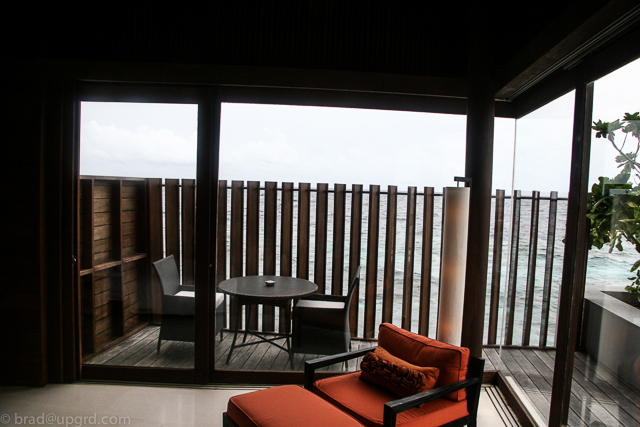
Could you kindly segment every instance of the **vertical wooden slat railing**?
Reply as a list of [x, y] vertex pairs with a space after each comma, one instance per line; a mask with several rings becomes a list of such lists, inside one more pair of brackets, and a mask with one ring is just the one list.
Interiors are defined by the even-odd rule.
[[[280, 254], [280, 276], [292, 276], [293, 230], [293, 183], [283, 183], [281, 193], [281, 231]], [[281, 307], [279, 319], [279, 331], [288, 331], [290, 326], [286, 324], [285, 308]]]
[[165, 235], [166, 257], [173, 254], [179, 271], [181, 266], [180, 247], [179, 243], [180, 239], [179, 215], [180, 209], [179, 186], [179, 180], [175, 179], [165, 179]]
[[331, 293], [334, 295], [343, 295], [344, 260], [345, 242], [346, 197], [346, 184], [335, 184], [334, 189], [333, 222], [333, 238], [332, 261], [332, 280]]
[[518, 258], [519, 245], [520, 235], [519, 236], [520, 228], [521, 192], [517, 189], [513, 194], [511, 224], [512, 228], [510, 250], [510, 257], [508, 279], [508, 289], [506, 309], [506, 320], [504, 338], [505, 345], [511, 345], [513, 341], [513, 331], [515, 319], [516, 292], [517, 282]]
[[528, 346], [530, 342], [535, 286], [536, 267], [537, 255], [538, 230], [539, 216], [539, 207], [540, 195], [539, 191], [533, 191], [531, 199], [531, 218], [528, 261], [526, 288], [524, 310], [524, 319], [523, 326], [522, 345]]
[[[350, 244], [349, 261], [349, 280], [353, 277], [357, 268], [361, 263], [361, 247], [362, 225], [363, 203], [363, 185], [357, 184], [352, 186], [351, 209]], [[354, 289], [354, 295], [351, 302], [350, 313], [350, 330], [352, 336], [357, 336], [359, 321], [359, 306], [360, 284]]]
[[368, 232], [366, 262], [365, 299], [364, 332], [363, 334], [364, 338], [374, 338], [375, 334], [375, 321], [378, 266], [378, 249], [379, 227], [380, 205], [380, 185], [370, 185], [369, 195]]
[[423, 213], [422, 252], [421, 265], [420, 298], [419, 325], [418, 330], [419, 334], [427, 336], [429, 332], [431, 289], [433, 254], [434, 195], [434, 189], [431, 187], [424, 187]]
[[539, 346], [547, 346], [549, 323], [550, 305], [551, 297], [553, 264], [555, 252], [556, 226], [557, 217], [558, 191], [552, 191], [550, 194], [548, 227], [547, 236], [547, 242], [544, 279], [542, 295], [541, 318], [539, 340]]
[[[228, 197], [227, 190], [227, 181], [221, 179], [218, 184], [217, 205], [217, 222], [216, 226], [217, 231], [216, 235], [217, 239], [216, 246], [216, 258], [215, 262], [216, 268], [215, 284], [216, 286], [227, 278], [227, 243], [228, 239], [227, 228]], [[225, 323], [223, 327], [229, 326], [225, 317]]]
[[[266, 182], [265, 185], [264, 243], [264, 252], [263, 271], [265, 275], [276, 275], [277, 233], [277, 182]], [[267, 332], [271, 332], [275, 331], [275, 310], [274, 306], [263, 306], [263, 330]]]
[[[260, 198], [260, 182], [256, 181], [247, 181], [246, 204], [246, 275], [259, 275], [259, 246]], [[254, 330], [258, 330], [258, 309], [257, 305], [251, 305], [248, 309], [247, 315], [250, 320], [247, 326], [248, 329]]]
[[[147, 179], [147, 204], [148, 208], [147, 217], [147, 222], [149, 229], [147, 234], [148, 238], [149, 261], [154, 262], [164, 257], [163, 244], [163, 201], [162, 192], [163, 190], [162, 179]], [[162, 290], [157, 275], [152, 274], [149, 281], [150, 285], [149, 294], [149, 310], [151, 314], [150, 322], [154, 323], [159, 323], [161, 319], [162, 300]]]
[[310, 243], [310, 183], [300, 183], [298, 190], [298, 210], [297, 219], [298, 223], [297, 234], [297, 264], [296, 269], [298, 278], [309, 279], [309, 265]]
[[221, 282], [227, 278], [227, 244], [228, 240], [227, 225], [228, 202], [227, 181], [220, 180], [218, 186], [217, 215], [217, 236], [216, 253], [216, 276], [215, 285], [217, 286]]
[[[232, 181], [231, 194], [230, 242], [230, 277], [238, 277], [243, 276], [244, 242], [243, 243], [244, 217], [244, 190], [242, 181]], [[236, 322], [242, 320], [236, 318], [237, 314], [237, 298], [233, 297], [230, 300], [230, 326], [235, 329]]]
[[195, 190], [195, 179], [183, 179], [181, 187], [182, 188], [181, 199], [181, 217], [182, 223], [181, 232], [182, 240], [181, 245], [182, 251], [182, 283], [186, 285], [195, 285]]
[[495, 203], [494, 232], [493, 254], [492, 267], [491, 290], [489, 314], [488, 336], [487, 340], [488, 344], [496, 344], [497, 338], [500, 292], [502, 256], [503, 247], [505, 194], [505, 190], [496, 190]]
[[382, 322], [387, 323], [393, 323], [393, 317], [394, 282], [395, 266], [396, 240], [397, 210], [397, 186], [389, 186], [386, 199], [387, 203], [385, 243], [384, 270], [383, 275], [383, 291], [382, 314]]
[[[362, 262], [361, 284], [352, 301], [350, 320], [352, 337], [375, 338], [377, 321], [393, 322], [395, 312], [403, 328], [412, 329], [423, 335], [429, 335], [432, 288], [433, 253], [439, 249], [433, 247], [436, 201], [441, 196], [428, 186], [420, 194], [415, 187], [409, 187], [406, 193], [399, 193], [396, 186], [389, 186], [387, 192], [381, 192], [379, 185], [371, 185], [368, 192], [360, 185], [353, 185], [349, 191], [344, 184], [336, 184], [332, 190], [328, 184], [319, 184], [314, 191], [309, 183], [300, 183], [296, 189], [293, 183], [284, 183], [280, 189], [275, 182], [266, 182], [263, 188], [256, 182], [234, 181], [228, 189], [226, 181], [220, 181], [218, 205], [218, 249], [216, 284], [228, 277], [247, 274], [269, 274], [294, 275], [294, 261], [296, 277], [309, 278], [319, 284], [319, 292], [345, 295], [345, 284]], [[532, 336], [534, 298], [542, 293], [541, 321], [538, 346], [546, 346], [549, 334], [552, 293], [552, 274], [559, 194], [552, 192], [550, 198], [543, 198], [536, 190], [529, 198], [516, 191], [512, 200], [509, 264], [507, 269], [505, 304], [501, 309], [502, 257], [505, 234], [505, 191], [497, 189], [495, 197], [493, 253], [489, 306], [487, 344], [497, 344], [499, 336], [499, 320], [504, 309], [503, 344], [529, 346]], [[536, 266], [541, 200], [549, 200], [549, 223], [547, 235], [545, 274], [542, 292], [536, 290]], [[522, 258], [520, 244], [522, 200], [531, 200], [531, 213], [526, 282], [518, 283], [519, 269], [518, 257]], [[182, 246], [193, 240], [193, 232], [188, 224], [195, 201], [194, 181], [182, 182]], [[278, 330], [286, 330], [284, 310], [276, 317], [274, 308], [266, 306], [262, 310], [262, 323], [257, 318], [258, 308], [252, 307], [250, 328], [270, 332], [276, 330], [275, 319], [280, 318]], [[405, 234], [401, 301], [394, 301], [395, 294], [400, 292], [395, 283], [396, 239], [400, 230]], [[177, 197], [175, 181], [169, 180], [165, 189], [166, 202], [171, 210]], [[421, 222], [422, 233], [420, 245], [416, 246], [417, 207], [421, 201], [423, 205]], [[419, 282], [414, 284], [415, 253], [421, 253]], [[398, 196], [406, 196], [406, 209], [398, 219]], [[327, 253], [331, 253], [331, 289], [327, 288]], [[235, 305], [231, 300], [230, 315], [231, 327], [235, 326]], [[165, 222], [169, 234], [179, 227], [179, 222]], [[381, 220], [385, 217], [385, 242], [380, 241]], [[522, 339], [514, 337], [516, 322], [522, 327]], [[414, 308], [413, 293], [419, 294], [419, 306]], [[315, 243], [314, 260], [310, 258], [313, 239]], [[363, 220], [363, 209], [366, 204], [368, 209], [367, 219]], [[380, 270], [378, 263], [383, 258], [385, 266]], [[360, 313], [360, 302], [364, 302], [364, 313]], [[189, 263], [183, 254], [183, 268]], [[362, 253], [362, 243], [366, 241], [366, 251]], [[315, 203], [315, 218], [310, 214]], [[363, 236], [364, 220], [368, 231]], [[344, 265], [348, 250], [348, 267]], [[230, 217], [230, 233], [226, 228]], [[329, 196], [333, 205], [330, 213]], [[229, 191], [231, 206], [227, 204]], [[351, 227], [347, 232], [347, 218]], [[229, 259], [229, 269], [227, 273], [227, 255]], [[405, 227], [399, 229], [398, 221]], [[383, 294], [378, 295], [380, 285]], [[260, 227], [263, 214], [262, 234]]]
[[316, 201], [316, 227], [315, 250], [314, 277], [314, 281], [318, 287], [318, 293], [325, 293], [326, 275], [327, 230], [328, 224], [328, 183], [317, 184]]
[[415, 233], [416, 211], [417, 191], [416, 187], [408, 187], [407, 202], [406, 232], [405, 243], [404, 271], [403, 284], [402, 324], [403, 329], [411, 330], [412, 322], [413, 281], [414, 267]]

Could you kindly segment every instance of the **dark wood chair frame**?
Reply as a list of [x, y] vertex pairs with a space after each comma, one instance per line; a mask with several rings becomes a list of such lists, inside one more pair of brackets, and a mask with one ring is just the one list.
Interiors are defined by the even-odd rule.
[[[349, 316], [352, 298], [360, 280], [360, 266], [358, 265], [353, 276], [350, 280], [346, 296], [338, 295], [316, 294], [302, 298], [299, 303], [294, 306], [293, 313], [293, 333], [292, 341], [294, 353], [329, 354], [336, 354], [351, 351], [351, 337]], [[342, 308], [333, 308], [332, 303], [342, 303]], [[304, 306], [304, 302], [311, 302], [314, 306]]]
[[[470, 356], [467, 379], [459, 382], [388, 402], [384, 406], [383, 427], [396, 427], [396, 418], [398, 414], [427, 402], [443, 397], [455, 391], [466, 389], [467, 395], [467, 407], [469, 415], [446, 424], [441, 427], [452, 427], [463, 426], [476, 427], [479, 400], [485, 363], [485, 359]], [[342, 363], [355, 358], [361, 357], [377, 348], [375, 347], [344, 353], [311, 360], [305, 361], [304, 386], [307, 390], [313, 391], [314, 376], [316, 369], [338, 363]]]

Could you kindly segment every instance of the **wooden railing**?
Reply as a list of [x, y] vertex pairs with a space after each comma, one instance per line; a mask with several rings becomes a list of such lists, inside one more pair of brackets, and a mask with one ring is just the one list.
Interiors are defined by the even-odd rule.
[[[318, 184], [314, 190], [309, 183], [300, 183], [296, 189], [292, 183], [277, 184], [267, 182], [263, 188], [256, 182], [221, 181], [219, 187], [217, 281], [245, 274], [270, 274], [293, 275], [314, 281], [323, 293], [342, 294], [348, 278], [359, 262], [362, 266], [361, 287], [351, 309], [351, 330], [355, 337], [374, 338], [378, 322], [391, 322], [420, 333], [433, 336], [437, 311], [442, 195], [427, 186], [419, 193], [414, 186], [401, 194], [394, 185], [382, 192], [379, 185], [371, 185], [366, 192], [361, 185], [353, 185], [349, 191], [344, 184], [335, 184], [331, 190], [327, 184]], [[555, 311], [560, 271], [553, 269], [557, 246], [564, 236], [564, 221], [560, 226], [562, 233], [557, 232], [558, 192], [543, 198], [538, 191], [524, 198], [519, 191], [515, 192], [511, 217], [505, 218], [505, 192], [498, 189], [494, 201], [492, 267], [488, 291], [486, 344], [500, 343], [500, 335], [504, 327], [504, 344], [548, 346], [555, 327]], [[274, 331], [276, 314], [268, 307], [248, 328]], [[545, 215], [546, 236], [540, 239], [540, 213]], [[544, 256], [544, 278], [540, 275], [536, 260]], [[509, 250], [507, 262], [503, 262], [503, 253]], [[536, 344], [531, 338], [538, 336]]]
[[[216, 284], [229, 277], [258, 274], [274, 274], [301, 277], [314, 281], [322, 293], [343, 294], [349, 278], [359, 263], [362, 267], [360, 286], [351, 306], [351, 329], [354, 337], [374, 339], [379, 322], [389, 322], [425, 335], [434, 336], [436, 330], [441, 238], [442, 194], [427, 186], [420, 191], [413, 187], [402, 193], [393, 185], [382, 191], [379, 185], [370, 185], [366, 191], [362, 185], [317, 185], [267, 182], [261, 187], [259, 182], [220, 181], [218, 197]], [[566, 201], [553, 192], [549, 197], [541, 197], [538, 191], [525, 198], [517, 190], [510, 205], [503, 190], [496, 190], [493, 206], [490, 270], [487, 288], [485, 343], [544, 347], [553, 345], [560, 272], [562, 251], [558, 249], [564, 236]], [[184, 283], [193, 281], [193, 245], [195, 233], [195, 181], [166, 180], [164, 195], [164, 220], [165, 254], [180, 255]], [[247, 328], [275, 332], [284, 328], [284, 316], [272, 307], [251, 307], [255, 314]], [[161, 180], [149, 180], [151, 195]]]

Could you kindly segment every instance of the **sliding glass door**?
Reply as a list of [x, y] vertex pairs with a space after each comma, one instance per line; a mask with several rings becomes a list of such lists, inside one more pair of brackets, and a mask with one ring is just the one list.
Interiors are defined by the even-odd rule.
[[[204, 144], [211, 153], [211, 131], [202, 136], [203, 96], [195, 91], [164, 96], [160, 89], [151, 96], [143, 91], [98, 86], [87, 88], [80, 101], [78, 224], [78, 292], [80, 304], [81, 348], [83, 376], [119, 379], [161, 379], [163, 374], [153, 374], [147, 369], [172, 371], [176, 381], [193, 382], [196, 365], [196, 348], [207, 349], [206, 329], [195, 325], [208, 325], [208, 243], [196, 252], [196, 240], [209, 241], [209, 236], [196, 231], [209, 229], [208, 219], [201, 228], [196, 218], [201, 204], [208, 206], [211, 195], [199, 191], [199, 176], [209, 177], [215, 169], [210, 161], [204, 162], [206, 170], [199, 170], [198, 157]], [[206, 333], [198, 335], [198, 329], [203, 329]], [[197, 273], [199, 264], [206, 266]]]

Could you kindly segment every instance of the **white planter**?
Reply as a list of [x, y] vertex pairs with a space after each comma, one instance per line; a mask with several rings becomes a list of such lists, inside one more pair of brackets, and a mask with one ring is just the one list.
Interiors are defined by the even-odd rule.
[[632, 300], [637, 299], [635, 295], [631, 295], [624, 291], [624, 286], [586, 286], [585, 297], [582, 336], [582, 345], [591, 356], [614, 373], [622, 380], [640, 391], [640, 309], [624, 302], [619, 298]]

